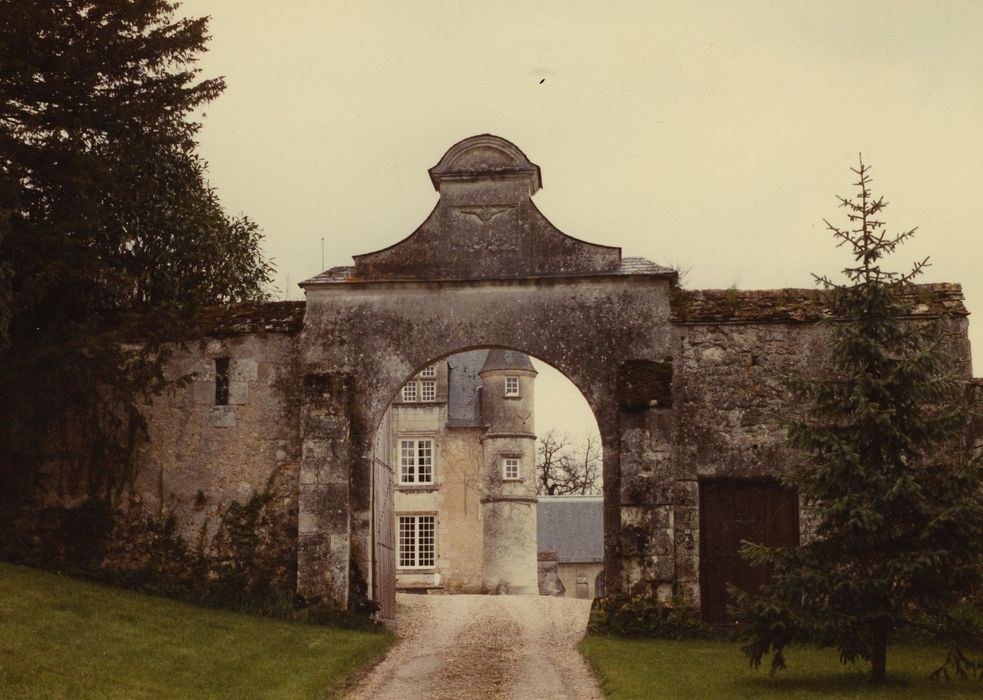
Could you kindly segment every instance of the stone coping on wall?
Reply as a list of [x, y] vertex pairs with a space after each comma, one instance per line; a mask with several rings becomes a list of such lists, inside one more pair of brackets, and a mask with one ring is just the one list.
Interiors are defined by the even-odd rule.
[[[215, 337], [248, 334], [280, 333], [287, 334], [296, 333], [302, 330], [306, 301], [280, 301], [276, 302], [245, 302], [224, 306], [203, 307], [195, 311], [187, 321], [183, 334], [184, 338]], [[124, 335], [134, 341], [153, 334], [155, 329], [149, 326], [154, 321], [150, 318], [137, 316], [126, 318], [121, 325]]]
[[[625, 257], [620, 259], [618, 269], [604, 272], [580, 272], [565, 274], [543, 274], [541, 278], [617, 276], [650, 276], [669, 278], [675, 282], [678, 274], [676, 270], [663, 266], [641, 257]], [[328, 284], [361, 284], [377, 282], [454, 281], [460, 280], [423, 280], [415, 278], [377, 280], [379, 279], [362, 279], [358, 277], [354, 266], [340, 266], [331, 268], [314, 277], [300, 283], [300, 287], [316, 286]], [[532, 278], [517, 278], [516, 282], [525, 279], [539, 279], [540, 277]], [[492, 281], [489, 279], [479, 279], [473, 281]]]
[[[831, 317], [826, 291], [813, 289], [736, 290], [686, 290], [678, 288], [672, 291], [670, 320], [676, 324], [779, 323], [807, 323], [820, 321]], [[913, 286], [901, 296], [911, 305], [911, 316], [934, 317], [945, 315], [967, 316], [961, 285], [952, 283], [932, 283]]]

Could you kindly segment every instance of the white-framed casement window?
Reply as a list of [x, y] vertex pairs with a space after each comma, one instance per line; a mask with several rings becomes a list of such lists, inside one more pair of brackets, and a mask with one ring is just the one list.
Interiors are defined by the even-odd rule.
[[435, 365], [430, 365], [422, 370], [420, 373], [420, 378], [436, 378], [436, 369]]
[[505, 457], [503, 460], [503, 478], [506, 480], [516, 480], [520, 479], [520, 459], [517, 457]]
[[399, 465], [399, 484], [434, 484], [433, 460], [434, 456], [434, 444], [432, 439], [426, 439], [403, 439], [399, 441], [400, 446]]
[[398, 515], [398, 568], [433, 568], [435, 564], [435, 514], [427, 515]]
[[409, 382], [403, 386], [401, 396], [403, 402], [414, 402], [418, 401], [418, 391], [416, 382]]
[[520, 395], [519, 384], [519, 378], [516, 376], [505, 376], [505, 396], [516, 397]]
[[420, 388], [420, 400], [424, 402], [433, 402], [436, 398], [436, 381], [432, 380], [422, 380]]
[[432, 379], [425, 379], [421, 380], [412, 380], [407, 382], [402, 388], [400, 397], [403, 402], [432, 402], [436, 401], [436, 380]]

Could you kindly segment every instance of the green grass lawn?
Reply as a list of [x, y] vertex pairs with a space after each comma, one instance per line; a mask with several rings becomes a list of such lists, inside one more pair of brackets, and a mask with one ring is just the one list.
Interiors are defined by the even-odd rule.
[[882, 687], [872, 687], [865, 683], [869, 665], [842, 666], [834, 649], [790, 648], [786, 655], [788, 669], [769, 678], [766, 658], [759, 670], [750, 669], [736, 642], [633, 640], [589, 636], [582, 641], [580, 649], [595, 669], [608, 697], [617, 699], [638, 698], [858, 698], [864, 699], [908, 697], [929, 698], [983, 698], [983, 683], [972, 681], [933, 682], [926, 678], [940, 664], [944, 655], [936, 648], [907, 644], [888, 648], [888, 683]]
[[115, 698], [133, 700], [144, 698], [325, 698], [337, 693], [365, 667], [378, 659], [395, 640], [391, 635], [342, 630], [219, 611], [112, 588], [0, 563], [0, 698]]

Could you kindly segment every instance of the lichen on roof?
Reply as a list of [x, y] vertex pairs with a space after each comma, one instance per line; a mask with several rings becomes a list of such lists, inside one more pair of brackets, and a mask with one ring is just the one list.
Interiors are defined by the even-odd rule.
[[[203, 307], [193, 312], [183, 321], [180, 339], [202, 337], [219, 337], [255, 333], [297, 333], [302, 329], [306, 303], [302, 301], [282, 301], [278, 302], [258, 301], [237, 303], [232, 305]], [[127, 339], [137, 341], [153, 336], [158, 329], [150, 326], [154, 318], [145, 316], [125, 316], [110, 322], [115, 326], [119, 327]]]
[[[824, 290], [791, 288], [768, 290], [694, 290], [674, 289], [671, 299], [671, 320], [675, 323], [783, 323], [814, 322], [832, 317], [827, 294]], [[933, 283], [912, 286], [900, 296], [913, 317], [936, 317], [944, 315], [967, 316], [961, 285], [948, 283]]]

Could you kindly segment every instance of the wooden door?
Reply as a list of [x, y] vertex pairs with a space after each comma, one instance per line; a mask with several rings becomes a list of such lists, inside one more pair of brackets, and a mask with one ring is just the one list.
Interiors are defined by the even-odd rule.
[[754, 591], [769, 578], [769, 572], [762, 567], [752, 567], [739, 556], [742, 540], [773, 546], [793, 546], [799, 543], [798, 499], [796, 493], [774, 482], [730, 480], [708, 480], [700, 482], [700, 582], [703, 620], [710, 623], [724, 623], [732, 621], [725, 608], [733, 602], [726, 590], [728, 582], [748, 591]]

